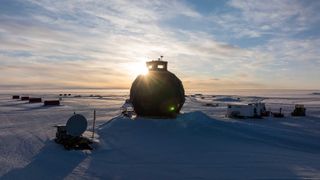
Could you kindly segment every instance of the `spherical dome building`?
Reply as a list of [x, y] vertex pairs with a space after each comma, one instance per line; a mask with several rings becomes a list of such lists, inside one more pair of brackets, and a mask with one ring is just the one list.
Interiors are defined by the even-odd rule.
[[180, 111], [185, 101], [185, 94], [182, 82], [172, 73], [167, 70], [167, 62], [160, 60], [154, 61], [150, 61], [146, 63], [149, 71], [147, 75], [140, 75], [136, 78], [132, 84], [130, 91], [130, 100], [133, 106], [135, 111], [138, 116], [165, 117], [175, 117]]

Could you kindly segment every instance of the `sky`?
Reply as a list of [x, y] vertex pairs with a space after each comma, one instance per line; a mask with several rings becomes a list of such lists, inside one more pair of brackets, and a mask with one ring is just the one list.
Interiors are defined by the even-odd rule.
[[177, 1], [171, 0], [76, 0], [0, 0], [0, 89], [73, 88], [97, 88], [101, 89], [130, 88], [132, 82], [143, 69], [147, 60], [157, 59], [161, 54], [168, 63], [168, 69], [179, 77], [187, 89], [211, 90], [218, 89], [320, 89], [320, 0], [270, 0], [266, 1], [244, 0], [181, 0]]

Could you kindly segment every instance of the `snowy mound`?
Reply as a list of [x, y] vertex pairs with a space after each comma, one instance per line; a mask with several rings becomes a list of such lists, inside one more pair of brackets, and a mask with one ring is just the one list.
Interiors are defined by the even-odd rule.
[[[0, 146], [0, 179], [162, 179], [320, 179], [320, 130], [320, 99], [316, 95], [311, 98], [289, 99], [272, 97], [264, 100], [267, 106], [276, 109], [282, 108], [287, 117], [280, 119], [270, 117], [262, 119], [236, 120], [225, 118], [226, 106], [211, 108], [202, 106], [196, 98], [188, 98], [183, 108], [184, 114], [179, 115], [176, 119], [156, 119], [138, 118], [134, 120], [119, 116], [119, 108], [128, 96], [111, 95], [105, 94], [102, 99], [92, 97], [84, 98], [63, 98], [62, 106], [46, 108], [39, 104], [31, 104], [11, 99], [11, 95], [0, 96], [0, 139], [2, 146]], [[93, 109], [97, 109], [96, 133], [101, 136], [95, 136], [101, 143], [91, 151], [67, 151], [60, 145], [54, 142], [55, 131], [54, 124], [65, 124], [67, 120], [75, 111], [87, 117], [89, 130], [92, 124]], [[307, 105], [307, 117], [290, 117], [294, 104], [299, 103]], [[255, 101], [258, 97], [223, 95], [214, 98], [207, 96], [200, 102], [211, 101], [215, 98], [240, 97], [241, 103]]]
[[234, 122], [225, 122], [213, 119], [198, 111], [181, 115], [176, 119], [152, 119], [140, 118], [133, 120], [127, 118], [119, 117], [112, 120], [112, 122], [101, 126], [99, 133], [101, 137], [102, 144], [95, 157], [96, 162], [90, 166], [94, 170], [102, 167], [109, 171], [102, 172], [104, 177], [126, 179], [165, 179], [170, 179], [174, 178], [182, 179], [193, 178], [206, 179], [248, 177], [260, 178], [264, 177], [287, 178], [296, 178], [298, 177], [294, 172], [290, 171], [288, 165], [295, 162], [299, 166], [310, 166], [309, 161], [301, 157], [309, 153], [319, 153], [320, 146], [316, 137], [310, 136], [304, 136], [295, 132], [289, 132], [255, 126]]

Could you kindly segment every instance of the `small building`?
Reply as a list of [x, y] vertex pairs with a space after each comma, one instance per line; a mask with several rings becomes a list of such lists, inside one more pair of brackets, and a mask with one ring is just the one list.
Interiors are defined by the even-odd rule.
[[42, 102], [42, 98], [29, 98], [29, 103], [41, 103]]
[[262, 117], [265, 111], [266, 113], [266, 108], [264, 103], [252, 103], [250, 104], [229, 104], [227, 108], [227, 117], [246, 118], [257, 118]]
[[45, 100], [44, 102], [44, 106], [59, 106], [60, 105], [60, 101], [58, 100]]
[[20, 99], [20, 96], [18, 95], [14, 95], [13, 94], [12, 99]]

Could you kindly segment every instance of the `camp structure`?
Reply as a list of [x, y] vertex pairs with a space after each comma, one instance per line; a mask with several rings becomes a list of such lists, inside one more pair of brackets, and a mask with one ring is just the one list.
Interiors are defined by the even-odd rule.
[[130, 101], [132, 104], [137, 115], [138, 116], [158, 117], [162, 118], [166, 118], [175, 117], [180, 111], [185, 101], [185, 93], [183, 85], [179, 78], [171, 72], [167, 70], [168, 65], [168, 61], [163, 61], [161, 56], [158, 60], [154, 60], [146, 62], [148, 70], [148, 74], [144, 75], [140, 75], [136, 78], [132, 84], [130, 91]]
[[264, 103], [252, 103], [250, 104], [229, 104], [227, 107], [227, 117], [236, 118], [258, 118], [262, 117], [262, 116], [266, 110], [265, 105]]
[[13, 94], [12, 99], [20, 99], [20, 96], [18, 95], [14, 95]]
[[41, 103], [42, 102], [42, 98], [29, 98], [29, 103]]
[[58, 100], [45, 100], [44, 102], [44, 106], [59, 106], [60, 105], [60, 101]]

